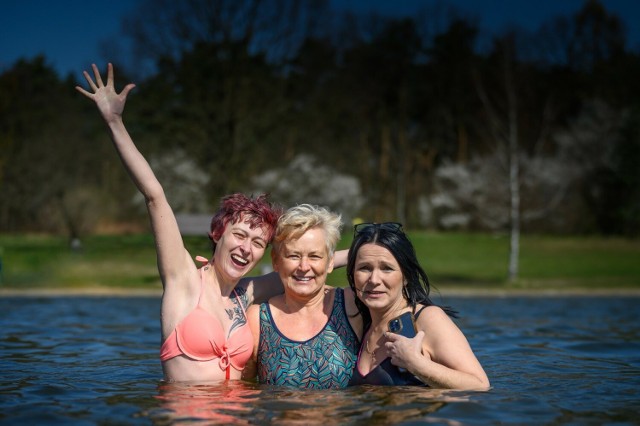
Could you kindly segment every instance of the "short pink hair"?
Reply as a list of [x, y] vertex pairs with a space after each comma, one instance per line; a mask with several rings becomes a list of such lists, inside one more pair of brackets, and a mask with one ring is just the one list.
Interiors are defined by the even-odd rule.
[[260, 226], [265, 228], [267, 243], [270, 243], [273, 238], [278, 220], [283, 212], [281, 208], [275, 206], [267, 200], [268, 196], [266, 194], [262, 194], [256, 197], [251, 196], [247, 196], [241, 193], [235, 193], [222, 198], [219, 209], [213, 217], [211, 221], [209, 236], [213, 243], [215, 248], [215, 241], [219, 240], [229, 223], [235, 224], [242, 220], [250, 225], [251, 230]]

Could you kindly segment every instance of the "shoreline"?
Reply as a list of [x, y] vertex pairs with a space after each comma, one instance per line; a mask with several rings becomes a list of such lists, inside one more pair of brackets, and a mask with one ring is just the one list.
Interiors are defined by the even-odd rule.
[[[640, 288], [597, 288], [593, 289], [587, 288], [551, 289], [547, 288], [541, 289], [468, 288], [461, 287], [453, 287], [443, 290], [431, 291], [431, 299], [436, 299], [450, 297], [567, 297], [571, 296], [582, 297], [640, 297]], [[0, 288], [0, 297], [102, 297], [162, 297], [162, 289], [132, 289], [108, 287], [86, 287], [84, 288], [31, 288], [27, 289], [7, 288]]]

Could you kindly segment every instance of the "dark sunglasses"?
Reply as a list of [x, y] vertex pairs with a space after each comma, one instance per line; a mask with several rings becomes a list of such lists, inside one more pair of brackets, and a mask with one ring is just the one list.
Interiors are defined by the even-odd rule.
[[382, 223], [361, 223], [354, 225], [354, 237], [362, 233], [372, 229], [376, 232], [381, 229], [386, 231], [397, 232], [403, 232], [402, 225], [401, 223], [393, 222], [386, 222]]

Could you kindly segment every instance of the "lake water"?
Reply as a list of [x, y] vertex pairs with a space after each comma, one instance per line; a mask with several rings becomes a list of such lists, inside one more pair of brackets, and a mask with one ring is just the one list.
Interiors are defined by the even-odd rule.
[[448, 297], [444, 302], [458, 309], [462, 316], [457, 322], [466, 334], [493, 384], [489, 392], [445, 391], [411, 387], [358, 387], [337, 391], [310, 391], [262, 386], [250, 383], [204, 384], [196, 386], [164, 384], [158, 356], [160, 299], [153, 297], [1, 297], [0, 302], [0, 424], [130, 425], [211, 424], [288, 424], [295, 425], [406, 424], [480, 425], [567, 424], [640, 424], [640, 297]]

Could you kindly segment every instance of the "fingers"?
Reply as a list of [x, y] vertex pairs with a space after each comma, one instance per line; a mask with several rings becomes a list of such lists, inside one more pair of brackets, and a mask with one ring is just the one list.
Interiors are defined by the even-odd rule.
[[83, 75], [88, 83], [91, 89], [95, 92], [97, 89], [97, 88], [87, 71], [83, 71]]
[[126, 86], [125, 86], [120, 95], [120, 96], [124, 96], [126, 98], [128, 94], [132, 89], [136, 87], [136, 85], [132, 83], [131, 83]]
[[[93, 93], [90, 92], [79, 86], [75, 86], [76, 90], [85, 96], [93, 99], [94, 94], [100, 89], [107, 87], [111, 89], [115, 92], [114, 83], [114, 72], [112, 63], [108, 63], [107, 70], [107, 84], [105, 87], [98, 68], [95, 63], [91, 65], [94, 75], [94, 80], [87, 71], [83, 71], [83, 75]], [[129, 92], [136, 87], [132, 82], [123, 88], [119, 96], [126, 98]]]
[[94, 73], [96, 83], [98, 87], [104, 87], [104, 83], [103, 82], [97, 66], [95, 65], [97, 64], [92, 64], [92, 68]]
[[392, 343], [398, 340], [403, 337], [398, 334], [390, 332], [386, 331], [388, 332], [384, 332], [383, 336], [387, 341]]
[[112, 63], [109, 62], [107, 66], [108, 71], [107, 74], [107, 85], [109, 86], [113, 86], [114, 84], [113, 70], [113, 66]]
[[83, 88], [79, 86], [75, 86], [75, 89], [83, 95], [87, 97], [88, 98], [93, 99], [93, 94], [87, 91]]

